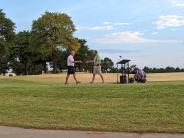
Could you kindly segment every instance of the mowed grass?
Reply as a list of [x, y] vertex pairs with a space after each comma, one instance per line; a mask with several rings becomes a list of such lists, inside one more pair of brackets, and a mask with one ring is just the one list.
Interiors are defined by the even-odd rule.
[[77, 85], [73, 84], [66, 86], [61, 83], [53, 83], [50, 81], [46, 82], [29, 80], [25, 77], [19, 79], [15, 77], [14, 79], [2, 78], [0, 80], [0, 125], [15, 126], [27, 128], [58, 129], [69, 129], [86, 130], [109, 131], [136, 132], [157, 132], [180, 133], [184, 133], [184, 81], [164, 82], [150, 82], [146, 84], [132, 84], [128, 85], [106, 84], [103, 85], [99, 84], [89, 85], [91, 84], [85, 84]]

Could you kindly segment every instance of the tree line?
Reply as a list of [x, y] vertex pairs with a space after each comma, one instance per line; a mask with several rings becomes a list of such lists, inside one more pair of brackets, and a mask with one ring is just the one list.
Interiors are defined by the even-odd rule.
[[[0, 74], [4, 74], [9, 70], [17, 74], [30, 75], [37, 74], [41, 74], [43, 70], [45, 73], [48, 72], [48, 67], [47, 63], [50, 63], [50, 67], [53, 68], [53, 73], [61, 72], [66, 69], [66, 59], [69, 51], [71, 50], [78, 51], [75, 57], [77, 61], [78, 60], [82, 60], [84, 61], [93, 59], [92, 51], [88, 48], [86, 40], [77, 38], [73, 35], [76, 30], [74, 23], [68, 15], [64, 13], [58, 13], [50, 12], [46, 11], [41, 17], [36, 20], [32, 21], [32, 27], [30, 31], [26, 30], [16, 33], [15, 30], [15, 23], [11, 19], [7, 18], [5, 13], [0, 9]], [[92, 66], [85, 64], [80, 64], [82, 65], [77, 65], [77, 69], [80, 71], [90, 71]], [[104, 62], [108, 61], [109, 64], [103, 66], [103, 71], [113, 67], [113, 63], [111, 59], [105, 57]]]
[[165, 73], [178, 72], [184, 72], [184, 69], [177, 67], [176, 68], [174, 67], [158, 68], [154, 68], [144, 67], [143, 70], [147, 73]]
[[[46, 74], [48, 71], [48, 63], [51, 68], [53, 68], [53, 73], [61, 72], [67, 68], [66, 62], [67, 56], [70, 50], [78, 51], [74, 58], [77, 60], [81, 60], [84, 62], [93, 59], [93, 52], [89, 48], [85, 39], [75, 38], [74, 33], [76, 30], [74, 23], [68, 15], [64, 13], [60, 13], [50, 12], [46, 11], [41, 17], [33, 21], [31, 30], [26, 30], [16, 33], [15, 30], [15, 23], [11, 19], [7, 18], [5, 13], [0, 9], [0, 74], [5, 74], [9, 70], [10, 70], [18, 75], [31, 75], [40, 74], [44, 71]], [[118, 72], [112, 60], [108, 56], [102, 60], [102, 72], [106, 72], [113, 73]], [[176, 72], [184, 72], [184, 69], [169, 67], [159, 69], [155, 68], [144, 67], [144, 71], [148, 73], [153, 73]], [[86, 64], [77, 64], [77, 71], [92, 71], [92, 65]]]

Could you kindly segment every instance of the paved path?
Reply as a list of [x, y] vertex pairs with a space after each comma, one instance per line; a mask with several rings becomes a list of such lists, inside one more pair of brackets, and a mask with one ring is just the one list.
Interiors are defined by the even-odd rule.
[[99, 132], [81, 131], [73, 131], [55, 130], [40, 130], [30, 129], [26, 129], [11, 127], [6, 127], [0, 126], [0, 138], [184, 138], [184, 134], [145, 134], [127, 133], [119, 133], [103, 132]]

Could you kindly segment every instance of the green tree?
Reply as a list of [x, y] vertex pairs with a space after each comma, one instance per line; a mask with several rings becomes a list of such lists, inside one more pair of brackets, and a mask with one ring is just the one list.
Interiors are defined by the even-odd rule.
[[[31, 38], [31, 33], [28, 31], [22, 31], [24, 32], [20, 32], [16, 35], [15, 42], [15, 46], [13, 48], [14, 63], [16, 63], [16, 64], [12, 67], [17, 68], [16, 65], [21, 65], [21, 64], [23, 65], [22, 69], [23, 67], [24, 73], [22, 74], [28, 75], [28, 70], [31, 66], [32, 60], [32, 55]], [[21, 63], [17, 64], [17, 62], [19, 62]]]
[[45, 12], [45, 14], [41, 16], [38, 20], [33, 21], [32, 30], [33, 36], [33, 40], [35, 44], [35, 46], [33, 46], [43, 50], [44, 52], [42, 53], [48, 53], [43, 55], [45, 56], [46, 55], [51, 57], [51, 61], [53, 62], [53, 72], [56, 73], [57, 71], [57, 58], [58, 48], [60, 47], [64, 48], [68, 48], [70, 45], [70, 49], [75, 50], [77, 50], [80, 46], [77, 40], [75, 38], [74, 40], [73, 34], [75, 30], [75, 27], [71, 19], [68, 15], [63, 13], [59, 13]]
[[58, 60], [57, 66], [58, 68], [61, 72], [65, 69], [67, 69], [67, 61], [66, 63], [67, 59], [68, 51], [66, 50], [61, 50], [63, 51], [58, 51], [57, 62]]
[[146, 66], [143, 68], [143, 70], [144, 72], [149, 73], [151, 72], [151, 68], [150, 68]]
[[[92, 50], [90, 50], [87, 44], [87, 41], [84, 39], [77, 39], [77, 40], [80, 44], [81, 47], [80, 47], [75, 56], [76, 61], [77, 60], [80, 60], [84, 62], [87, 62], [85, 61], [89, 60], [93, 59], [93, 54]], [[90, 70], [90, 68], [91, 66], [87, 64], [80, 64], [78, 65], [77, 65], [79, 69], [79, 71], [81, 71], [86, 70], [84, 71]]]
[[166, 67], [165, 70], [165, 72], [175, 72], [175, 68], [173, 67]]
[[[51, 52], [52, 53], [49, 46], [45, 45], [44, 42], [34, 41], [35, 40], [33, 34], [32, 35], [31, 43], [32, 49], [32, 63], [33, 69], [32, 73], [35, 74], [33, 73], [36, 69], [37, 71], [34, 73], [38, 74], [39, 71], [41, 73], [42, 71], [43, 69], [46, 74], [47, 72], [47, 65], [46, 63], [51, 61], [51, 54], [52, 56]], [[39, 70], [38, 68], [39, 66]]]
[[14, 38], [15, 34], [14, 31], [15, 25], [10, 19], [6, 18], [6, 17], [5, 13], [1, 10], [0, 11], [0, 58], [1, 56], [0, 61], [0, 73], [5, 73], [8, 68], [8, 64], [10, 56], [10, 49], [13, 45]]
[[102, 70], [103, 72], [107, 71], [107, 72], [111, 70], [113, 68], [114, 64], [112, 60], [110, 58], [106, 57], [102, 60]]
[[181, 69], [178, 67], [176, 67], [175, 72], [181, 72]]

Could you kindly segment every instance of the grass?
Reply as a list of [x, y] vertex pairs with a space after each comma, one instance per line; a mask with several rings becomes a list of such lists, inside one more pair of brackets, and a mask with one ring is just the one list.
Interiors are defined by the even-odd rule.
[[106, 84], [102, 85], [98, 84], [93, 85], [87, 84], [65, 86], [59, 83], [44, 82], [33, 80], [22, 79], [12, 78], [14, 79], [0, 78], [0, 125], [24, 127], [25, 128], [59, 129], [95, 130], [100, 131], [137, 132], [141, 133], [148, 132], [184, 133], [184, 81], [164, 82], [150, 82], [146, 84], [136, 84], [126, 85]]

